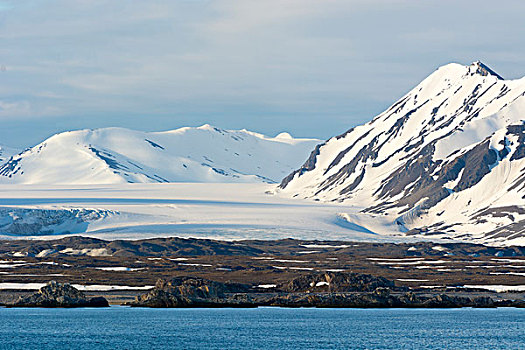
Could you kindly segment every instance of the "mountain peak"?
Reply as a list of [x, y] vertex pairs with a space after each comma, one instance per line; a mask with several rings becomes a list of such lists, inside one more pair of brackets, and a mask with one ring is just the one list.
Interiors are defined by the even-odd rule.
[[469, 67], [469, 72], [473, 74], [479, 74], [483, 76], [494, 76], [498, 78], [500, 80], [504, 80], [504, 78], [498, 74], [493, 70], [482, 62], [480, 61], [474, 61]]
[[[525, 80], [506, 81], [480, 61], [467, 65], [449, 63], [439, 68], [387, 109], [369, 122], [317, 146], [303, 165], [283, 180], [280, 187], [283, 193], [293, 197], [312, 199], [319, 201], [342, 203], [359, 208], [359, 214], [349, 214], [347, 221], [377, 233], [413, 230], [410, 234], [437, 235], [486, 241], [506, 241], [525, 242], [525, 236], [521, 231], [525, 225], [525, 175], [517, 169], [525, 169], [525, 127], [522, 123], [525, 107]], [[502, 212], [509, 213], [504, 222]], [[380, 226], [379, 221], [384, 221], [386, 226]]]

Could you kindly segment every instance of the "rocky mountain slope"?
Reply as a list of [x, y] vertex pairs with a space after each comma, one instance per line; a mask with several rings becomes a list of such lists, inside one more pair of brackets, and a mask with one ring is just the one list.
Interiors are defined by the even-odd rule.
[[454, 238], [495, 242], [500, 241], [524, 243], [525, 236], [525, 79], [505, 80], [481, 62], [476, 62], [468, 66], [449, 64], [441, 67], [385, 111], [368, 123], [354, 128], [317, 146], [303, 166], [284, 179], [280, 185], [281, 190], [288, 195], [325, 201], [342, 202], [363, 207], [359, 215], [342, 214], [345, 220], [363, 225], [377, 221], [391, 224], [371, 228], [372, 231], [399, 232], [428, 235], [438, 238]]
[[295, 139], [285, 133], [273, 138], [245, 130], [236, 131], [224, 130], [208, 125], [195, 128], [188, 127], [164, 132], [142, 132], [119, 128], [111, 128], [65, 132], [55, 135], [36, 146], [12, 157], [0, 166], [0, 183], [59, 184], [89, 184], [177, 182], [278, 182], [288, 173], [299, 165], [318, 141], [314, 139]]

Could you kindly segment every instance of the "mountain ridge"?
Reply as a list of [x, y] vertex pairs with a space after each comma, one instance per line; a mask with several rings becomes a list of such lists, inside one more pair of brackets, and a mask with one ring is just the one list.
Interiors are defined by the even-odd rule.
[[274, 138], [246, 130], [225, 130], [206, 124], [199, 127], [187, 127], [161, 132], [144, 132], [118, 127], [69, 131], [53, 135], [39, 144], [9, 158], [4, 164], [0, 164], [0, 183], [63, 184], [78, 184], [170, 182], [259, 182], [276, 183], [288, 172], [292, 170], [319, 140], [313, 139], [297, 139], [281, 134]]
[[496, 239], [522, 239], [525, 228], [525, 202], [522, 198], [525, 194], [525, 147], [523, 133], [525, 129], [525, 79], [505, 80], [482, 62], [475, 62], [468, 66], [452, 63], [439, 68], [386, 110], [367, 123], [356, 127], [319, 145], [302, 166], [284, 179], [279, 187], [284, 194], [321, 201], [357, 204], [363, 207], [361, 212], [372, 217], [388, 217], [401, 233], [439, 236], [443, 238], [480, 236]]

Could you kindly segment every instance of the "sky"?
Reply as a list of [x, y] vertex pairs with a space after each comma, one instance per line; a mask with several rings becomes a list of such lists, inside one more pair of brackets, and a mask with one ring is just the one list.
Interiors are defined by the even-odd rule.
[[116, 126], [149, 131], [159, 131], [208, 123], [226, 129], [247, 129], [271, 135], [286, 131], [297, 137], [314, 137], [326, 139], [372, 119], [440, 66], [452, 62], [468, 64], [479, 59], [508, 80], [525, 76], [525, 1], [377, 0], [61, 0], [0, 0], [0, 144], [16, 147], [32, 146], [55, 133], [67, 130]]

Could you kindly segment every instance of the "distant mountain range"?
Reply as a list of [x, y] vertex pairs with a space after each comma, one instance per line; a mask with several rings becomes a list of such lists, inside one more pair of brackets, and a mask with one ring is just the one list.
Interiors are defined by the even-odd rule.
[[[525, 233], [525, 79], [506, 80], [482, 63], [476, 62], [470, 65], [450, 64], [441, 67], [385, 111], [366, 124], [354, 128], [317, 146], [303, 166], [286, 177], [280, 185], [281, 191], [292, 196], [332, 202], [340, 202], [361, 206], [363, 216], [390, 221], [406, 234], [426, 235], [437, 238], [481, 239], [493, 241], [523, 239]], [[349, 215], [345, 218], [351, 222], [359, 222], [362, 217]]]
[[281, 195], [342, 204], [338, 222], [345, 227], [359, 228], [367, 232], [425, 236], [435, 238], [473, 240], [487, 242], [512, 242], [525, 245], [525, 78], [507, 81], [480, 61], [470, 65], [448, 64], [438, 69], [384, 112], [371, 120], [323, 143], [315, 139], [295, 139], [285, 132], [273, 138], [245, 130], [224, 130], [208, 125], [195, 128], [190, 127], [164, 132], [142, 132], [119, 128], [74, 131], [57, 134], [36, 146], [21, 152], [0, 146], [0, 183], [45, 184], [90, 184], [180, 182], [253, 182], [280, 183], [277, 190]]
[[190, 182], [258, 182], [277, 183], [292, 170], [298, 167], [311, 150], [320, 141], [315, 139], [294, 139], [288, 133], [283, 133], [273, 138], [245, 130], [236, 131], [220, 129], [209, 125], [198, 127], [189, 127], [163, 132], [143, 132], [120, 128], [110, 128], [74, 131], [57, 134], [39, 144], [20, 153], [12, 149], [0, 148], [0, 183], [47, 184], [95, 184], [128, 183]]

